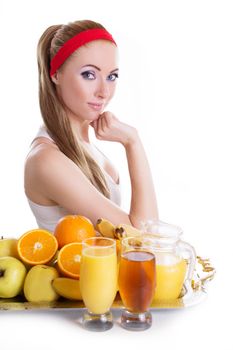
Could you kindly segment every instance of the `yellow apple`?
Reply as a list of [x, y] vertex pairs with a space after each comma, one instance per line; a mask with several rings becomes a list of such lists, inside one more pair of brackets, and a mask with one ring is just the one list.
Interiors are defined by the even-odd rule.
[[3, 298], [10, 298], [14, 297], [20, 293], [23, 287], [24, 280], [26, 275], [26, 269], [23, 263], [14, 257], [7, 256], [5, 257], [0, 257], [0, 297]]
[[0, 257], [11, 256], [16, 258], [20, 257], [18, 256], [17, 247], [17, 239], [11, 238], [5, 238], [1, 237], [0, 240]]
[[58, 272], [54, 267], [46, 265], [36, 265], [31, 268], [27, 274], [24, 284], [24, 294], [26, 299], [31, 302], [48, 302], [55, 301], [59, 296], [54, 289], [52, 285], [52, 281], [59, 276]]

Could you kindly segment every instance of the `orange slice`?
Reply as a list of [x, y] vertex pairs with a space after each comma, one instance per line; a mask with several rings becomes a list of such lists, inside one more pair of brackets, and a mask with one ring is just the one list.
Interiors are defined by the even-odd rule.
[[58, 248], [58, 243], [56, 239], [53, 234], [46, 230], [40, 229], [35, 229], [29, 231], [25, 233], [19, 238], [17, 246], [18, 253], [22, 261], [31, 265], [45, 264], [51, 260], [55, 254]]
[[79, 279], [80, 273], [80, 266], [82, 247], [82, 243], [76, 242], [75, 242], [64, 245], [59, 252], [58, 257], [57, 263], [60, 271], [63, 275], [76, 279]]

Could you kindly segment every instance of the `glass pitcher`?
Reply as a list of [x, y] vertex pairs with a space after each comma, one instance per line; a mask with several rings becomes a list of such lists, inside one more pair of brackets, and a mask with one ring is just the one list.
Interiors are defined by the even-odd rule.
[[156, 258], [156, 287], [154, 296], [154, 300], [165, 301], [177, 299], [181, 295], [184, 286], [185, 292], [188, 292], [192, 289], [191, 284], [196, 261], [196, 254], [194, 248], [189, 244], [181, 240], [181, 237], [183, 233], [181, 228], [161, 221], [149, 220], [142, 223], [142, 230], [143, 236], [145, 236], [153, 238], [153, 245], [152, 249]]

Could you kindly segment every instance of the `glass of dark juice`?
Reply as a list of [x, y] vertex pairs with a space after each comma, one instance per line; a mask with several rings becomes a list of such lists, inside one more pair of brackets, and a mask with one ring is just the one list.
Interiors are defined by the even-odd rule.
[[121, 298], [125, 308], [122, 313], [121, 318], [121, 326], [126, 329], [135, 331], [148, 329], [152, 323], [152, 316], [149, 310], [150, 305], [154, 296], [156, 283], [156, 262], [152, 247], [153, 245], [153, 240], [141, 237], [133, 238], [128, 237], [121, 240], [121, 255], [119, 273], [119, 290]]

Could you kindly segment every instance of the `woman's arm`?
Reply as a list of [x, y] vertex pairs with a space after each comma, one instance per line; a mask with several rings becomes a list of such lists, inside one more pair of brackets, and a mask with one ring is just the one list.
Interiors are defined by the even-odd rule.
[[137, 131], [136, 129], [126, 124], [121, 122], [110, 112], [105, 112], [98, 120], [92, 123], [95, 130], [96, 137], [101, 140], [113, 141], [121, 143], [124, 147], [126, 152], [131, 183], [131, 202], [129, 218], [133, 226], [140, 227], [140, 222], [149, 219], [158, 219], [158, 213], [157, 204], [153, 181], [150, 169], [145, 151]]
[[131, 183], [131, 201], [130, 212], [129, 216], [132, 223], [134, 227], [140, 227], [140, 222], [149, 219], [158, 219], [158, 213], [157, 204], [153, 181], [150, 169], [146, 155], [141, 140], [136, 132], [134, 139], [129, 142], [125, 145], [125, 149], [127, 158], [130, 177]]
[[88, 217], [94, 225], [99, 218], [104, 218], [116, 225], [123, 223], [128, 224], [132, 224], [130, 220], [129, 215], [113, 202], [107, 198], [93, 186], [77, 165], [67, 157], [56, 147], [46, 144], [41, 144], [34, 149], [27, 159], [25, 166], [25, 191], [27, 196], [32, 200], [41, 205], [58, 205], [64, 208], [71, 214], [78, 214]]
[[112, 141], [121, 142], [125, 149], [128, 163], [131, 182], [132, 194], [130, 212], [127, 213], [97, 190], [90, 182], [80, 169], [56, 147], [44, 143], [36, 147], [34, 151], [30, 154], [26, 162], [25, 169], [25, 191], [29, 198], [33, 200], [33, 193], [29, 191], [31, 189], [39, 195], [42, 200], [42, 205], [44, 199], [53, 205], [58, 205], [66, 209], [72, 214], [78, 214], [86, 216], [95, 224], [99, 218], [104, 218], [116, 225], [125, 223], [140, 228], [140, 222], [149, 219], [157, 217], [157, 208], [152, 178], [144, 150], [137, 132], [134, 128], [122, 123], [110, 114], [107, 116], [108, 120], [108, 126], [105, 117], [100, 120], [96, 121], [94, 126], [97, 138]]

